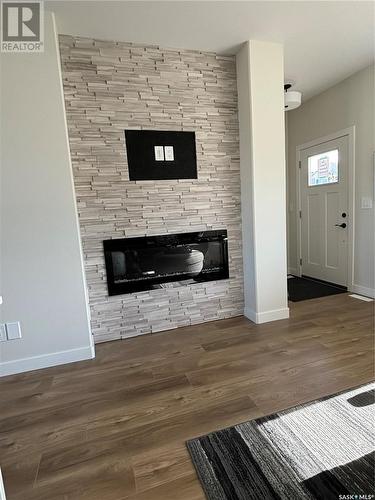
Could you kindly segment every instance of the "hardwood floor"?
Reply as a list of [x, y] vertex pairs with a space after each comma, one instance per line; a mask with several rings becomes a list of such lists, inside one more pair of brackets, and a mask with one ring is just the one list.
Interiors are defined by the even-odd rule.
[[0, 463], [9, 500], [86, 500], [196, 500], [204, 497], [185, 447], [185, 441], [190, 438], [374, 380], [374, 302], [369, 303], [350, 298], [347, 294], [291, 304], [291, 319], [256, 326], [242, 317], [199, 325], [161, 333], [98, 345], [96, 359], [0, 379]]

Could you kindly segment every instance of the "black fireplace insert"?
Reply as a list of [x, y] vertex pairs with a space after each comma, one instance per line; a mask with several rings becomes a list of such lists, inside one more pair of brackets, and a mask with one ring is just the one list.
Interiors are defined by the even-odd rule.
[[229, 278], [227, 234], [226, 229], [209, 231], [142, 237], [107, 240], [103, 241], [104, 247], [108, 289], [109, 295], [123, 294], [147, 290]]

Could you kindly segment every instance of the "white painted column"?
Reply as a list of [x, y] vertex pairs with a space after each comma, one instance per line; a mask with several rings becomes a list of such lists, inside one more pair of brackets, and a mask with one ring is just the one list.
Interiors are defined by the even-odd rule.
[[245, 315], [257, 324], [289, 317], [287, 293], [286, 220], [286, 179], [285, 156], [285, 133], [283, 93], [284, 76], [283, 61], [283, 47], [279, 44], [251, 40], [245, 43], [237, 55], [237, 70], [240, 134], [241, 190], [245, 297]]

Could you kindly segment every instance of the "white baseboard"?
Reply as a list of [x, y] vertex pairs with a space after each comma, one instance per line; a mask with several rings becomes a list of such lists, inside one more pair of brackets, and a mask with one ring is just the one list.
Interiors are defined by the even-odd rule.
[[297, 268], [292, 267], [288, 267], [288, 274], [292, 274], [293, 275], [298, 276], [299, 272], [298, 272]]
[[372, 298], [375, 298], [375, 289], [372, 288], [364, 287], [360, 285], [353, 284], [350, 288], [350, 291], [358, 294], [361, 295]]
[[245, 308], [244, 315], [249, 319], [255, 323], [259, 324], [289, 318], [289, 308], [268, 311], [262, 312], [256, 312], [248, 308]]
[[0, 363], [0, 377], [11, 375], [28, 371], [34, 370], [80, 361], [91, 359], [95, 358], [95, 350], [94, 345], [90, 346], [74, 349], [26, 358]]

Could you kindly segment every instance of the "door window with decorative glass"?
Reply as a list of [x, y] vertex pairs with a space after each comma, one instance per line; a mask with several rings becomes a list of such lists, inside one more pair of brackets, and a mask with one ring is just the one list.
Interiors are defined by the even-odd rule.
[[329, 151], [311, 156], [308, 157], [308, 187], [314, 186], [337, 183], [339, 179], [338, 150], [337, 149]]

